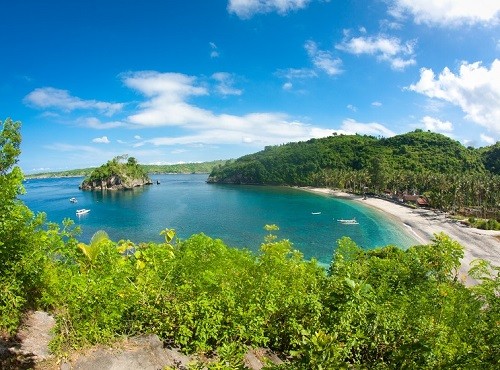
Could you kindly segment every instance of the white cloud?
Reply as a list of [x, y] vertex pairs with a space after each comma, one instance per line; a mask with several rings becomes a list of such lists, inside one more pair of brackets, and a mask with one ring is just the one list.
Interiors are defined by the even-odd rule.
[[472, 63], [462, 62], [458, 72], [456, 75], [446, 67], [437, 77], [431, 69], [422, 68], [420, 72], [420, 80], [416, 83], [408, 87], [409, 90], [417, 92], [431, 98], [443, 100], [461, 108], [466, 115], [466, 119], [485, 127], [494, 132], [500, 133], [500, 60], [495, 59], [492, 64], [490, 69], [483, 66], [481, 62]]
[[368, 123], [364, 123], [358, 122], [353, 119], [347, 119], [343, 121], [341, 128], [342, 131], [348, 134], [364, 134], [368, 135], [377, 136], [390, 137], [396, 135], [395, 133], [383, 125], [375, 122]]
[[377, 101], [375, 101], [370, 104], [375, 107], [379, 107], [382, 106], [382, 103]]
[[276, 73], [277, 76], [291, 80], [296, 79], [305, 79], [310, 78], [317, 77], [317, 73], [314, 70], [306, 68], [298, 69], [293, 68], [289, 68], [289, 69], [282, 70], [278, 70]]
[[92, 110], [97, 110], [102, 112], [106, 115], [110, 116], [121, 110], [125, 104], [119, 103], [112, 103], [93, 100], [84, 100], [80, 98], [72, 96], [70, 94], [67, 90], [63, 90], [50, 87], [46, 87], [44, 88], [38, 88], [31, 92], [24, 98], [24, 102], [35, 107], [43, 109], [54, 108], [69, 112], [77, 109]]
[[365, 36], [349, 38], [349, 34], [347, 31], [347, 36], [342, 43], [336, 45], [337, 49], [353, 54], [358, 55], [366, 54], [375, 56], [379, 60], [389, 62], [392, 69], [401, 71], [407, 67], [416, 64], [415, 56], [414, 55], [415, 41], [409, 41], [403, 44], [399, 38], [380, 35], [375, 37], [371, 36], [365, 37]]
[[449, 132], [453, 131], [453, 126], [451, 122], [449, 121], [442, 121], [436, 118], [435, 118], [428, 116], [424, 116], [421, 121], [424, 126], [425, 130], [429, 130], [435, 132]]
[[109, 129], [126, 126], [126, 124], [120, 121], [101, 122], [101, 120], [95, 117], [87, 117], [85, 118], [80, 118], [76, 120], [76, 123], [82, 126], [83, 126], [99, 130], [102, 129]]
[[107, 136], [101, 136], [103, 137], [94, 138], [92, 141], [92, 142], [97, 143], [102, 143], [106, 144], [110, 143], [110, 142]]
[[260, 112], [243, 115], [217, 114], [209, 110], [201, 108], [189, 102], [191, 97], [208, 94], [207, 90], [196, 85], [196, 78], [179, 74], [151, 72], [139, 72], [124, 76], [124, 84], [135, 89], [146, 96], [147, 100], [139, 105], [139, 112], [128, 117], [128, 121], [133, 124], [144, 127], [175, 126], [185, 133], [175, 137], [158, 137], [134, 144], [138, 147], [150, 142], [155, 145], [197, 144], [231, 144], [250, 143], [262, 145], [269, 145], [301, 140], [306, 140], [313, 137], [323, 137], [331, 134], [332, 129], [323, 129], [292, 120], [286, 114], [270, 112]]
[[331, 76], [337, 75], [342, 73], [343, 71], [341, 68], [342, 62], [340, 58], [335, 58], [331, 52], [322, 50], [319, 50], [317, 45], [313, 40], [308, 40], [304, 46], [315, 67]]
[[284, 91], [285, 90], [292, 90], [293, 86], [294, 85], [290, 82], [285, 82], [287, 83], [284, 83], [282, 87]]
[[143, 139], [142, 138], [141, 136], [137, 135], [136, 136], [135, 134], [134, 139], [139, 140]]
[[311, 0], [229, 0], [228, 6], [228, 10], [230, 13], [234, 13], [239, 17], [243, 19], [247, 19], [258, 13], [265, 13], [276, 12], [281, 15], [285, 15], [286, 13], [304, 8], [305, 8]]
[[348, 104], [347, 107], [348, 109], [354, 112], [358, 111], [357, 110], [357, 107], [351, 104]]
[[486, 143], [486, 144], [491, 145], [495, 144], [495, 139], [492, 137], [486, 135], [482, 133], [480, 135], [481, 140]]
[[233, 88], [233, 84], [235, 83], [233, 75], [229, 73], [223, 72], [217, 72], [211, 76], [214, 80], [218, 82], [218, 84], [216, 87], [216, 91], [220, 94], [224, 96], [229, 95], [240, 95], [244, 92], [240, 89]]
[[211, 50], [210, 56], [211, 58], [215, 58], [219, 57], [219, 55], [218, 48], [216, 44], [212, 42], [209, 43]]
[[496, 0], [438, 0], [392, 0], [390, 6], [390, 13], [394, 16], [399, 18], [408, 14], [413, 17], [416, 24], [423, 24], [445, 26], [453, 26], [479, 24], [498, 24], [500, 20], [500, 1]]

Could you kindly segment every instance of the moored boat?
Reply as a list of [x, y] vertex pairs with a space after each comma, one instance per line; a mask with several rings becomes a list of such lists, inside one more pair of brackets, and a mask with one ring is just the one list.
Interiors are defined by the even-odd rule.
[[351, 225], [356, 225], [360, 223], [354, 218], [350, 219], [338, 219], [336, 220], [342, 224]]
[[71, 197], [73, 198], [70, 198], [70, 202], [73, 203], [77, 203], [77, 199], [75, 197]]
[[76, 215], [80, 216], [81, 215], [86, 214], [91, 211], [89, 210], [91, 209], [79, 209], [77, 210], [76, 211]]

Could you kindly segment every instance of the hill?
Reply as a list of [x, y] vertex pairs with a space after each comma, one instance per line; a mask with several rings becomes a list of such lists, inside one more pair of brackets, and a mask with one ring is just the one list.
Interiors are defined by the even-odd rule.
[[481, 150], [465, 147], [458, 142], [440, 134], [418, 130], [390, 138], [376, 138], [371, 136], [351, 135], [340, 135], [277, 146], [266, 147], [263, 151], [242, 157], [227, 165], [215, 168], [210, 175], [209, 182], [248, 184], [303, 185], [326, 185], [328, 172], [351, 171], [366, 171], [371, 175], [382, 170], [386, 173], [411, 172], [428, 172], [454, 174], [459, 173], [485, 173], [490, 169], [485, 166], [490, 162], [483, 160]]

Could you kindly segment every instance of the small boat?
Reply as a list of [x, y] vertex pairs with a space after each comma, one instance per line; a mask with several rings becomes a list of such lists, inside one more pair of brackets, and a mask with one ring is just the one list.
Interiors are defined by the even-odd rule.
[[160, 183], [159, 179], [158, 181], [157, 179], [156, 184], [159, 185]]
[[86, 213], [90, 212], [90, 209], [79, 209], [77, 210], [76, 211], [76, 215], [80, 216], [81, 215], [88, 214]]
[[321, 212], [311, 212], [312, 215], [317, 215], [321, 214]]
[[337, 221], [341, 223], [341, 224], [350, 225], [356, 225], [360, 223], [354, 218], [352, 219], [338, 219]]
[[71, 197], [73, 198], [70, 198], [70, 202], [73, 203], [77, 203], [77, 199], [75, 197]]

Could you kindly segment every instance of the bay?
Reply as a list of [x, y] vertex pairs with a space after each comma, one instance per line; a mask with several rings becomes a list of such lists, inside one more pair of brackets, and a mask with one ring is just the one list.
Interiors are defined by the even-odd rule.
[[[59, 223], [66, 218], [71, 218], [82, 228], [81, 241], [88, 242], [96, 231], [105, 230], [113, 240], [128, 239], [136, 243], [149, 241], [160, 242], [164, 238], [158, 233], [165, 228], [174, 228], [179, 238], [186, 239], [192, 234], [203, 233], [211, 237], [222, 239], [227, 245], [257, 251], [267, 233], [264, 229], [265, 224], [277, 224], [281, 229], [276, 233], [280, 239], [289, 239], [308, 259], [313, 257], [326, 264], [330, 262], [337, 240], [344, 236], [349, 236], [359, 245], [367, 249], [392, 244], [404, 248], [418, 243], [406, 229], [379, 211], [350, 200], [316, 194], [293, 188], [282, 187], [206, 184], [207, 175], [192, 174], [188, 175], [173, 174], [151, 176], [156, 185], [125, 191], [82, 191], [77, 188], [84, 178], [56, 178], [27, 180], [24, 185], [27, 193], [20, 198], [35, 212], [46, 212], [48, 221]], [[336, 219], [347, 219], [356, 218], [358, 225], [342, 225]], [[76, 217], [76, 209], [86, 208], [91, 210], [88, 214]], [[70, 203], [70, 197], [76, 197], [77, 203]]]

